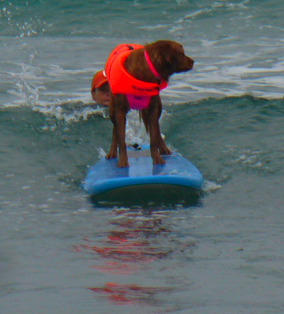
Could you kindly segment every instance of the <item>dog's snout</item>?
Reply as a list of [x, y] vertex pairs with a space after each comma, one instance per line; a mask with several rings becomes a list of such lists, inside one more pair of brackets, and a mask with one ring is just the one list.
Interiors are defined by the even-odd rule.
[[188, 57], [187, 58], [187, 64], [188, 70], [191, 70], [192, 69], [194, 64], [194, 60]]

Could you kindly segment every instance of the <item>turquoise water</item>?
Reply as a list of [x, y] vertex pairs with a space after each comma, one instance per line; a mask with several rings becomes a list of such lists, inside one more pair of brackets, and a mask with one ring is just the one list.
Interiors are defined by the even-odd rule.
[[[245, 313], [283, 313], [283, 179], [283, 110], [284, 38], [283, 6], [281, 1], [51, 1], [2, 1], [0, 5], [0, 63], [0, 177], [0, 294], [1, 314], [72, 313]], [[174, 75], [162, 96], [165, 110], [161, 122], [161, 129], [169, 146], [194, 163], [202, 173], [205, 180], [204, 193], [201, 206], [195, 207], [131, 211], [126, 208], [99, 210], [92, 206], [81, 185], [89, 166], [95, 163], [109, 148], [112, 127], [107, 112], [92, 103], [89, 91], [92, 75], [103, 66], [107, 55], [116, 44], [123, 42], [147, 43], [161, 38], [175, 40], [183, 44], [188, 55], [196, 61], [191, 73]], [[148, 140], [138, 121], [136, 112], [131, 112], [128, 118], [127, 137], [128, 142]]]

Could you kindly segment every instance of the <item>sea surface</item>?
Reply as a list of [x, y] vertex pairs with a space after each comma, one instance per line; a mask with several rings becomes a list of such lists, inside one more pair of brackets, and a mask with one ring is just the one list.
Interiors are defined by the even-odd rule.
[[[7, 314], [110, 314], [170, 313], [175, 314], [284, 314], [284, 309], [284, 99], [284, 8], [282, 0], [218, 0], [109, 1], [49, 0], [1, 0], [0, 8], [0, 314]], [[180, 42], [188, 55], [196, 61], [192, 72], [174, 75], [167, 89], [161, 93], [164, 106], [161, 127], [167, 144], [197, 166], [205, 180], [200, 206], [184, 208], [178, 204], [171, 208], [131, 209], [123, 206], [104, 209], [95, 208], [82, 187], [88, 168], [95, 163], [109, 150], [112, 128], [107, 109], [93, 104], [90, 93], [92, 75], [102, 68], [110, 51], [119, 43], [150, 43], [159, 39], [168, 39]], [[141, 142], [149, 141], [134, 111], [128, 115], [127, 142]]]

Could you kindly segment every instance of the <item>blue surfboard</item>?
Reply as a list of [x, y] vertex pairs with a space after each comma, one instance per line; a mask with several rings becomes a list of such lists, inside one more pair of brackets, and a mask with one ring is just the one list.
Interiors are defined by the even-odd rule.
[[162, 155], [166, 162], [166, 165], [153, 165], [152, 159], [150, 155], [149, 145], [136, 146], [128, 148], [128, 156], [130, 167], [126, 168], [117, 168], [118, 158], [108, 160], [103, 158], [90, 168], [84, 182], [84, 188], [90, 196], [95, 205], [102, 207], [124, 206], [131, 207], [172, 206], [174, 207], [179, 204], [184, 205], [197, 205], [203, 185], [203, 177], [197, 168], [189, 161], [176, 152], [171, 155]]

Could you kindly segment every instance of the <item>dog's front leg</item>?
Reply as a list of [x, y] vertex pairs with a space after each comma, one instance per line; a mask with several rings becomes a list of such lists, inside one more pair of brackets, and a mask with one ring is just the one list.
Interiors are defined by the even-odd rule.
[[[170, 149], [168, 148], [163, 139], [161, 135], [160, 128], [159, 128], [158, 133], [159, 141], [158, 147], [160, 152], [160, 154], [165, 155], [170, 155], [171, 153]], [[162, 112], [162, 104], [160, 96], [159, 95], [155, 97], [157, 97], [158, 115], [158, 120], [160, 119]], [[158, 122], [158, 127], [159, 127], [159, 123]]]
[[116, 125], [115, 108], [115, 99], [113, 95], [111, 97], [111, 101], [109, 107], [109, 113], [110, 119], [113, 124], [112, 140], [109, 152], [106, 156], [105, 158], [108, 159], [112, 159], [117, 157], [117, 144], [118, 146], [117, 137]]
[[117, 135], [115, 123], [114, 123], [113, 127], [112, 140], [109, 152], [105, 157], [107, 159], [112, 159], [117, 157]]
[[126, 119], [126, 115], [119, 112], [116, 116], [116, 118], [117, 126], [116, 124], [117, 137], [119, 152], [119, 154], [118, 167], [122, 168], [125, 167], [129, 167], [128, 159], [127, 154], [127, 149], [125, 141], [125, 135]]
[[129, 106], [126, 98], [125, 95], [117, 95], [116, 98], [115, 118], [116, 124], [116, 134], [119, 151], [119, 154], [118, 167], [122, 168], [127, 167], [129, 167], [127, 152], [127, 149], [125, 139], [126, 119], [126, 115], [129, 109]]
[[165, 160], [164, 160], [159, 152], [164, 153], [164, 151], [160, 149], [163, 139], [161, 138], [159, 128], [159, 124], [155, 122], [151, 123], [150, 123], [149, 127], [150, 139], [150, 146], [151, 156], [153, 160], [153, 164], [165, 164]]

